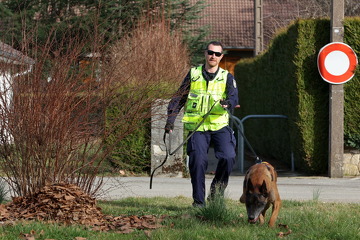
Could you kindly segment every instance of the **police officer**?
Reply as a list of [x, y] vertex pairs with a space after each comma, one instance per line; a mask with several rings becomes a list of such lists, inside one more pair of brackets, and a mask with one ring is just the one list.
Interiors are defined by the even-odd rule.
[[[235, 148], [236, 142], [232, 130], [229, 126], [229, 117], [227, 109], [232, 110], [238, 103], [238, 93], [235, 80], [232, 74], [218, 66], [223, 56], [223, 46], [220, 42], [212, 41], [207, 46], [205, 53], [205, 64], [200, 66], [191, 68], [182, 83], [176, 94], [171, 100], [168, 106], [168, 116], [165, 131], [168, 133], [173, 131], [175, 119], [182, 107], [185, 109], [183, 120], [185, 129], [191, 132], [195, 131], [187, 143], [187, 153], [189, 157], [189, 168], [193, 192], [193, 206], [197, 207], [201, 207], [205, 206], [205, 174], [208, 164], [208, 152], [210, 144], [213, 144], [215, 155], [218, 160], [218, 164], [216, 170], [210, 189], [210, 199], [218, 191], [223, 193], [228, 183], [229, 176], [232, 170], [235, 160]], [[203, 122], [204, 114], [206, 117]]]

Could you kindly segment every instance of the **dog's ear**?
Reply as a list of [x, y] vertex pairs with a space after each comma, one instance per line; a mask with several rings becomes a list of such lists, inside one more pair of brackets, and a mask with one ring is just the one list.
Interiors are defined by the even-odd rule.
[[246, 189], [247, 185], [247, 179], [245, 178], [243, 182], [243, 188]]
[[260, 188], [260, 191], [264, 196], [267, 195], [267, 188], [265, 180], [263, 180], [263, 182]]
[[254, 187], [252, 183], [250, 177], [247, 182], [247, 190], [249, 191], [253, 191], [254, 189]]

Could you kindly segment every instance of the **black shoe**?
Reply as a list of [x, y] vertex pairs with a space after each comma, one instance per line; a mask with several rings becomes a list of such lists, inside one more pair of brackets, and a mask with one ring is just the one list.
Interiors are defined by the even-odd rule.
[[195, 202], [191, 205], [195, 208], [204, 208], [205, 206], [205, 204], [203, 203], [197, 203]]

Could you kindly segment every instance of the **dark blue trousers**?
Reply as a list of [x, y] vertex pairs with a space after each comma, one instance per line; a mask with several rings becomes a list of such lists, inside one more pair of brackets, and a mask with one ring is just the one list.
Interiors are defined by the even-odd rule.
[[235, 149], [236, 141], [232, 129], [228, 126], [216, 131], [195, 132], [188, 142], [187, 147], [187, 153], [189, 157], [189, 169], [192, 183], [194, 204], [205, 204], [205, 174], [208, 164], [208, 152], [210, 143], [213, 145], [216, 158], [218, 159], [218, 163], [213, 181], [212, 182], [210, 190], [211, 192], [215, 191], [215, 187], [220, 186], [224, 191], [226, 187], [235, 161]]

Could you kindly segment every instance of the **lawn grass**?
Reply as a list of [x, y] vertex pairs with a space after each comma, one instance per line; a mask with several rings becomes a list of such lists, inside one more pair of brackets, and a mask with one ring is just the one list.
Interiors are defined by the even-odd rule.
[[[15, 224], [1, 225], [0, 230], [0, 239], [7, 240], [18, 239], [23, 234], [35, 233], [35, 240], [55, 239], [60, 240], [73, 240], [79, 237], [90, 240], [141, 239], [157, 239], [161, 240], [188, 239], [249, 239], [254, 240], [259, 239], [279, 239], [279, 232], [287, 233], [291, 228], [291, 233], [283, 238], [288, 239], [340, 239], [354, 240], [360, 238], [360, 204], [324, 203], [317, 201], [284, 201], [276, 224], [288, 225], [288, 229], [279, 226], [271, 228], [257, 224], [252, 225], [247, 223], [246, 210], [244, 204], [225, 198], [226, 210], [221, 209], [220, 213], [227, 216], [215, 217], [220, 211], [215, 211], [208, 205], [206, 210], [191, 207], [192, 199], [181, 197], [172, 198], [156, 197], [154, 198], [130, 198], [114, 201], [103, 201], [98, 204], [102, 209], [103, 213], [113, 215], [167, 215], [162, 228], [150, 231], [137, 230], [129, 234], [122, 234], [111, 232], [96, 232], [81, 226], [63, 226], [55, 224], [46, 224], [35, 222], [20, 222]], [[205, 215], [213, 212], [211, 217]]]

